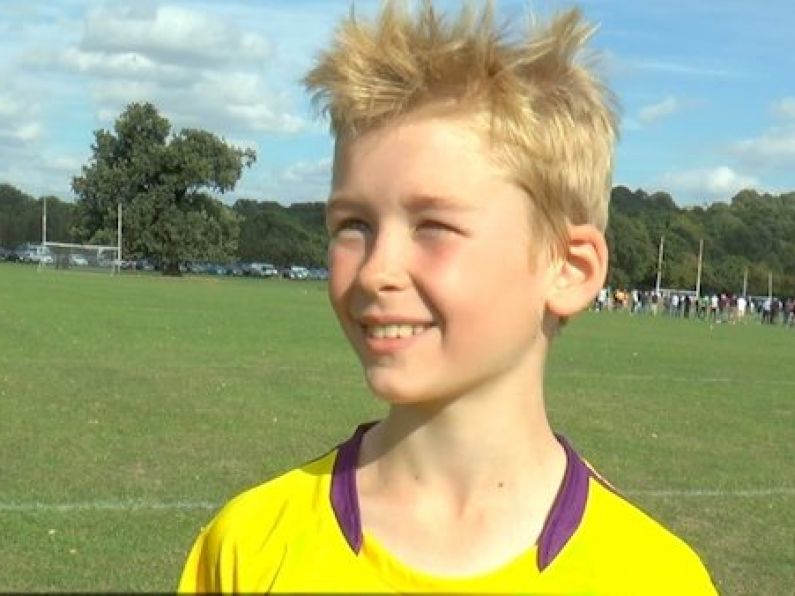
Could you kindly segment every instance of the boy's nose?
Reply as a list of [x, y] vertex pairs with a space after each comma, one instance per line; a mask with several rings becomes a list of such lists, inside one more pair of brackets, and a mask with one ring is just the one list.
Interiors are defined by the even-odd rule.
[[410, 278], [407, 271], [408, 246], [395, 234], [382, 234], [377, 235], [368, 250], [363, 263], [359, 271], [359, 283], [364, 290], [370, 293], [376, 294], [384, 292], [400, 290], [406, 287]]

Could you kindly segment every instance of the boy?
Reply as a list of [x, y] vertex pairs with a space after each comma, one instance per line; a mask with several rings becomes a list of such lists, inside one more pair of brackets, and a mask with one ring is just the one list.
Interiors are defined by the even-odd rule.
[[361, 360], [368, 386], [390, 406], [384, 421], [360, 426], [349, 440], [322, 457], [239, 496], [227, 505], [196, 541], [181, 578], [179, 591], [310, 592], [650, 593], [711, 594], [715, 591], [700, 560], [686, 545], [616, 494], [549, 426], [543, 404], [543, 371], [546, 352], [561, 323], [590, 303], [604, 283], [608, 258], [604, 236], [616, 124], [607, 91], [573, 58], [591, 32], [575, 11], [567, 11], [517, 45], [494, 30], [490, 7], [477, 16], [465, 10], [457, 22], [447, 25], [426, 2], [414, 17], [397, 1], [387, 1], [375, 23], [363, 23], [352, 15], [339, 29], [335, 42], [304, 81], [330, 115], [336, 142], [332, 189], [328, 204], [330, 300], [344, 333]]

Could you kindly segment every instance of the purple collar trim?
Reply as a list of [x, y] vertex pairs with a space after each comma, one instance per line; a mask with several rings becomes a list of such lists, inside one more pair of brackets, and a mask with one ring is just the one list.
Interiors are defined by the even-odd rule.
[[338, 451], [333, 467], [331, 483], [331, 504], [341, 530], [352, 550], [358, 555], [362, 546], [363, 538], [356, 482], [356, 469], [361, 442], [364, 434], [376, 422], [371, 422], [359, 425], [352, 437], [338, 446]]
[[584, 513], [588, 495], [589, 478], [591, 474], [590, 470], [577, 454], [567, 440], [562, 435], [556, 435], [559, 442], [563, 447], [566, 455], [566, 468], [563, 481], [545, 523], [538, 540], [537, 561], [539, 570], [543, 570], [552, 563], [556, 556], [560, 553], [579, 526]]
[[[548, 567], [565, 546], [578, 527], [582, 519], [587, 501], [589, 480], [592, 474], [590, 468], [584, 463], [564, 437], [556, 435], [565, 452], [567, 463], [563, 481], [546, 521], [538, 541], [537, 565], [541, 571]], [[356, 469], [359, 451], [364, 433], [376, 423], [370, 422], [359, 426], [351, 438], [339, 445], [332, 473], [330, 501], [341, 531], [352, 550], [359, 555], [363, 541], [363, 537], [356, 483]]]

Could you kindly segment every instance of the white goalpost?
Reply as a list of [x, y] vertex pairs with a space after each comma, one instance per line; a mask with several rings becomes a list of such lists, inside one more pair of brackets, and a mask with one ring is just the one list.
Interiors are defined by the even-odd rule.
[[122, 208], [121, 203], [118, 204], [117, 215], [117, 245], [99, 245], [48, 241], [46, 231], [46, 200], [44, 198], [42, 216], [42, 236], [41, 251], [42, 255], [38, 262], [39, 269], [46, 267], [53, 267], [57, 269], [100, 269], [115, 274], [121, 270], [122, 254]]

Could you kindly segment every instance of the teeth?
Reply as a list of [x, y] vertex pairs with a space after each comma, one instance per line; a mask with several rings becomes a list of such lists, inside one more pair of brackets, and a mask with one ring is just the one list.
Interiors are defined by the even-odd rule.
[[386, 338], [407, 338], [424, 332], [429, 326], [421, 325], [390, 324], [388, 325], [379, 325], [367, 326], [365, 329], [367, 336], [379, 339]]

